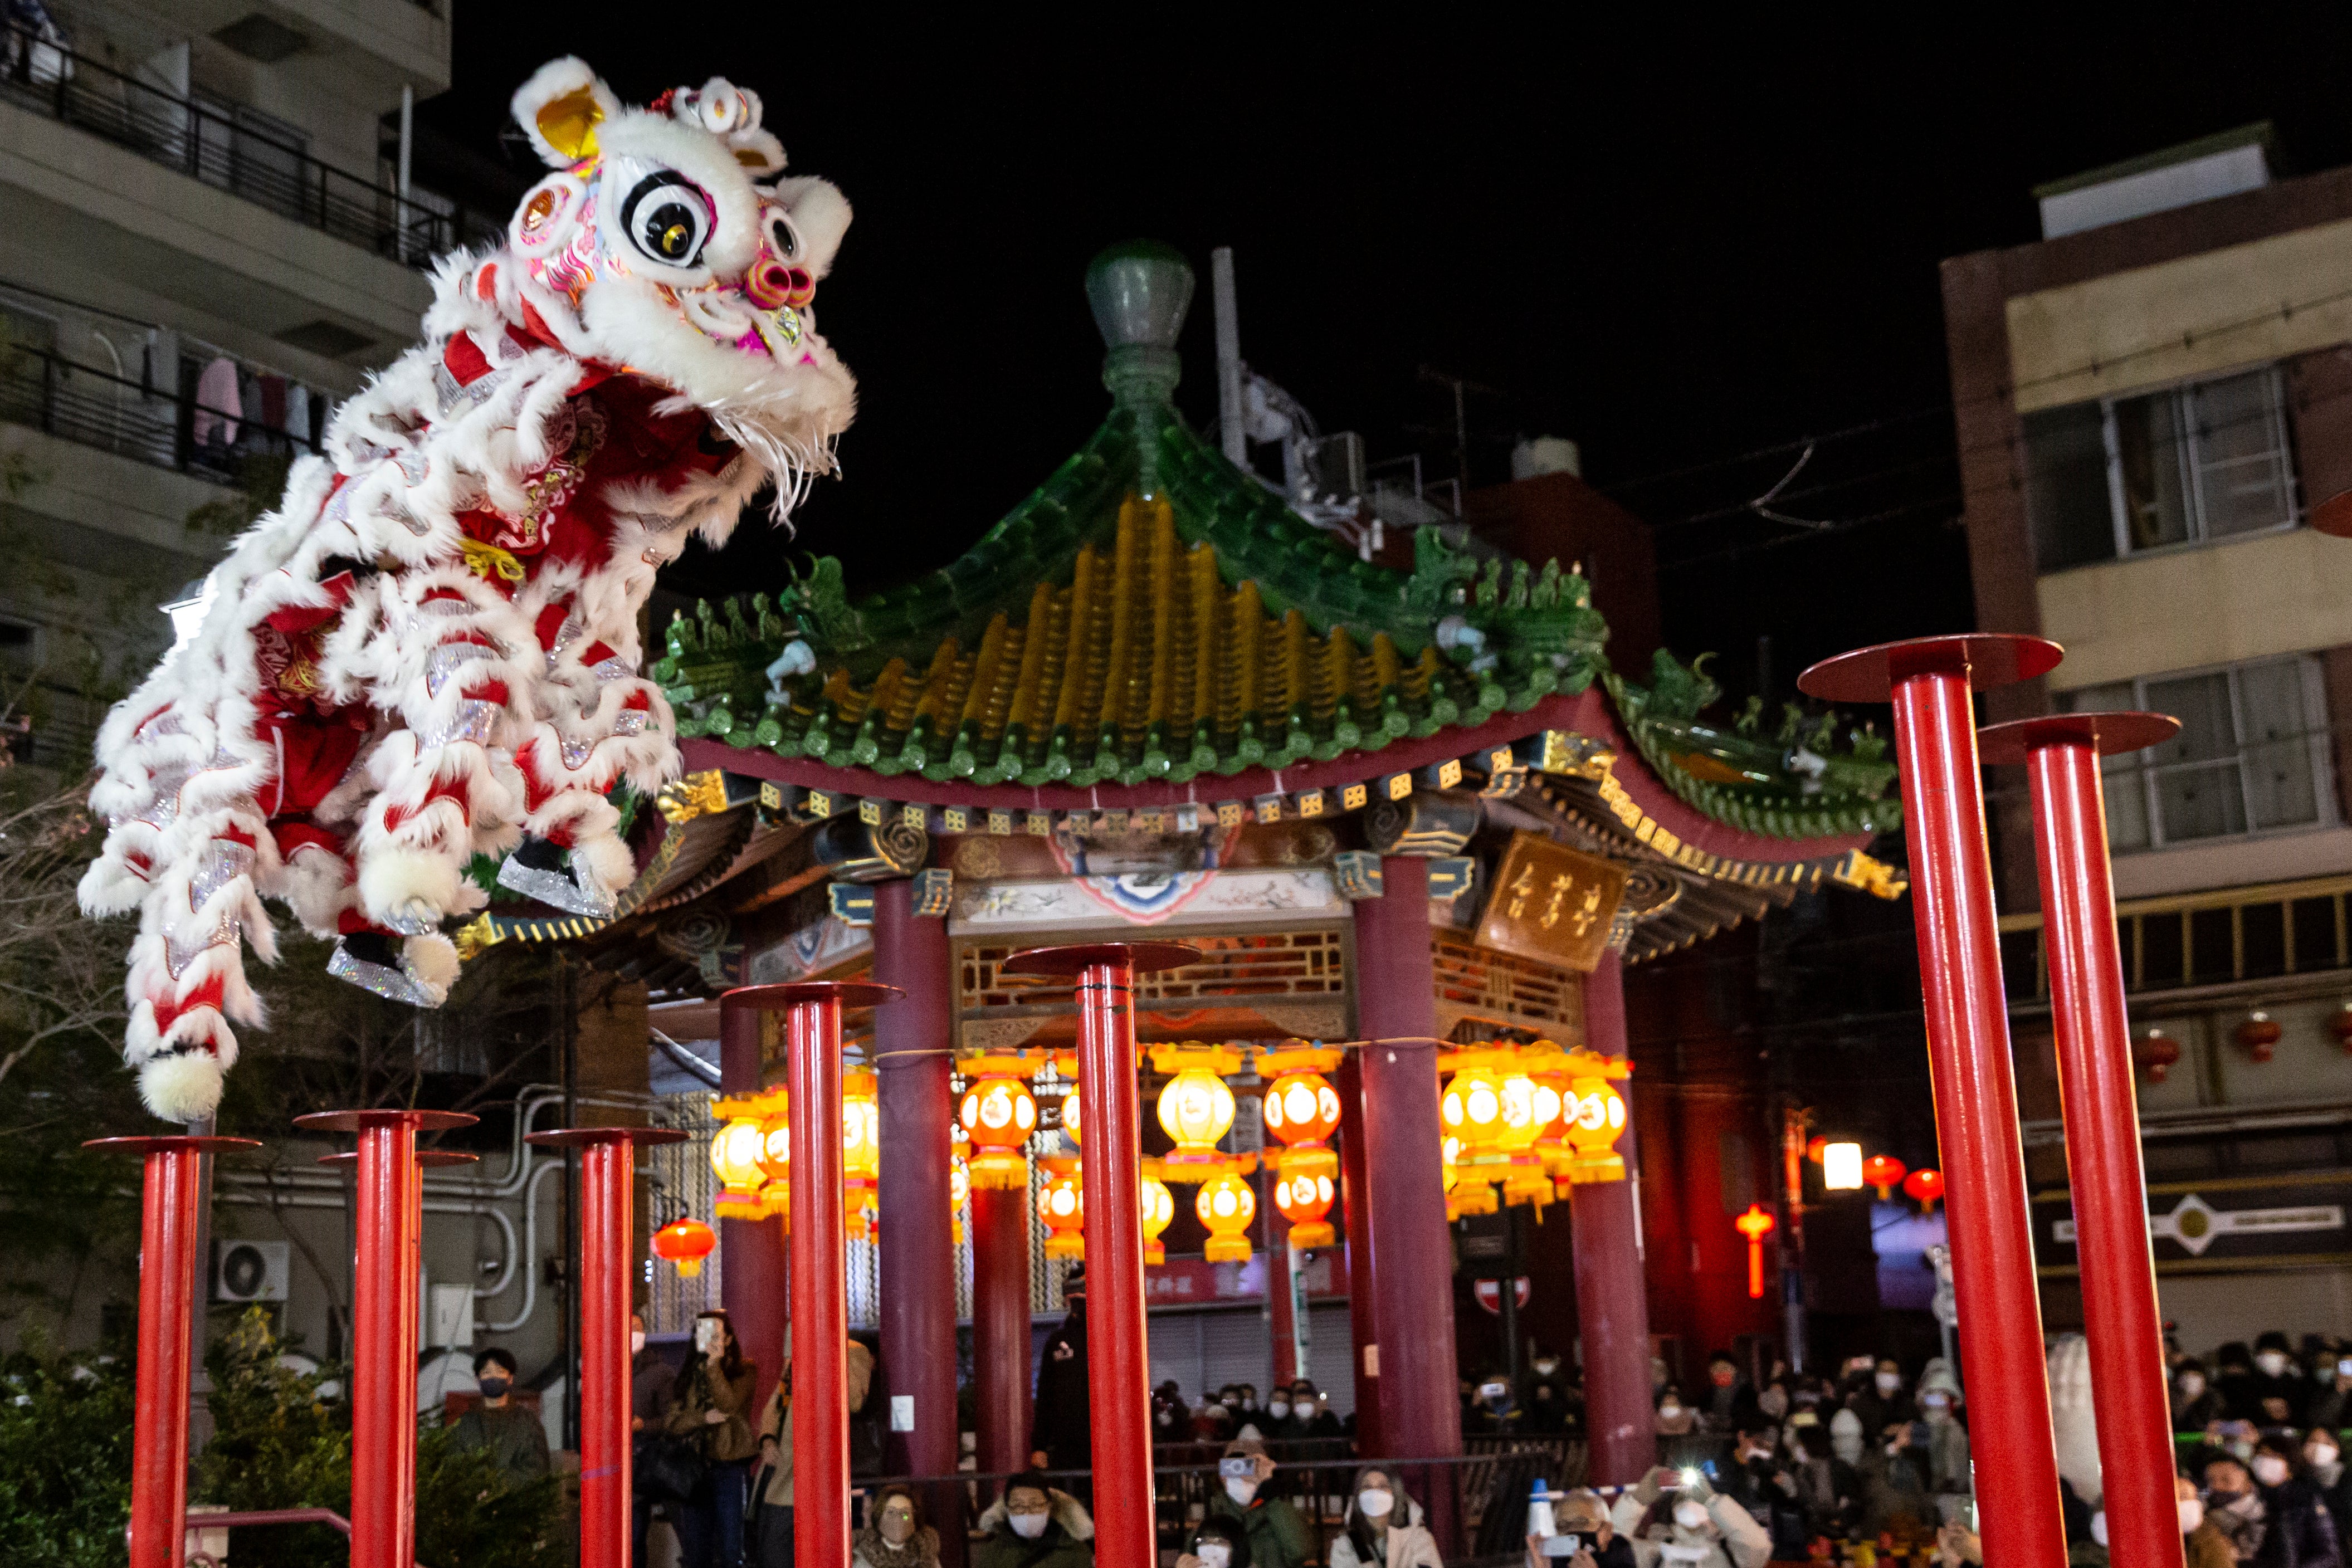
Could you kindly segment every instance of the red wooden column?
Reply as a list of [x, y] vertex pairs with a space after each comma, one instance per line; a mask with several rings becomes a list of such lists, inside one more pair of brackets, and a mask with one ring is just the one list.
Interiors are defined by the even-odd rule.
[[541, 1147], [581, 1150], [579, 1292], [581, 1333], [580, 1562], [583, 1568], [629, 1568], [632, 1542], [631, 1325], [635, 1246], [634, 1227], [635, 1150], [640, 1146], [683, 1142], [688, 1134], [677, 1130], [611, 1126], [539, 1132], [526, 1140]]
[[[746, 1357], [755, 1363], [764, 1390], [772, 1387], [783, 1369], [787, 1294], [787, 1271], [782, 1219], [773, 1217], [758, 1220], [719, 1218], [720, 1299]], [[720, 998], [721, 1093], [729, 1096], [754, 1094], [763, 1090], [761, 1009], [740, 1000], [748, 988], [724, 993]]]
[[[1377, 1368], [1382, 1448], [1395, 1458], [1450, 1458], [1462, 1453], [1453, 1293], [1453, 1262], [1444, 1187], [1433, 959], [1425, 859], [1394, 856], [1382, 858], [1382, 895], [1354, 903], [1358, 1030], [1368, 1042], [1357, 1053], [1361, 1079], [1364, 1225], [1350, 1220], [1350, 1241], [1363, 1240], [1372, 1285]], [[1443, 1547], [1455, 1540], [1456, 1521], [1449, 1466], [1412, 1477]]]
[[130, 1568], [179, 1568], [184, 1552], [188, 1445], [188, 1416], [202, 1161], [207, 1154], [260, 1147], [257, 1140], [226, 1137], [176, 1135], [95, 1139], [83, 1145], [142, 1156], [142, 1215], [129, 1557]]
[[[900, 1002], [877, 1014], [875, 1030], [880, 1147], [885, 1154], [879, 1172], [881, 1369], [890, 1399], [886, 1474], [937, 1477], [953, 1473], [959, 1458], [955, 1360], [940, 1349], [955, 1342], [957, 1312], [950, 1184], [953, 1126], [951, 967], [944, 917], [914, 914], [912, 883], [902, 879], [876, 885], [874, 977], [903, 993]], [[964, 1542], [960, 1531], [940, 1532], [944, 1568], [960, 1568]], [[938, 1489], [926, 1500], [930, 1518], [951, 1519], [952, 1490]], [[909, 1428], [902, 1431], [897, 1406], [909, 1401]]]
[[311, 1133], [357, 1133], [355, 1301], [353, 1313], [352, 1539], [352, 1568], [414, 1568], [421, 1178], [415, 1145], [417, 1134], [473, 1124], [477, 1117], [458, 1113], [405, 1109], [319, 1113], [296, 1118], [295, 1125]]
[[1180, 967], [1198, 956], [1195, 949], [1171, 942], [1094, 945], [1029, 950], [1007, 959], [1004, 972], [1076, 976], [1081, 1091], [1087, 1131], [1082, 1170], [1087, 1302], [1089, 1396], [1097, 1562], [1107, 1568], [1157, 1568], [1139, 1177], [1139, 1127], [1132, 993], [1134, 975]]
[[1798, 683], [1810, 696], [1836, 703], [1892, 701], [1938, 1134], [1948, 1186], [1947, 1206], [1978, 1494], [1991, 1500], [1980, 1515], [1986, 1562], [2006, 1568], [2054, 1568], [2065, 1561], [2065, 1547], [1972, 706], [1970, 691], [2038, 677], [2057, 664], [2063, 651], [2046, 640], [2006, 633], [1925, 638], [1857, 651], [1811, 666]]
[[[1591, 1479], [1603, 1485], [1633, 1485], [1656, 1460], [1646, 1291], [1637, 1206], [1638, 1149], [1631, 1114], [1616, 1150], [1626, 1162], [1626, 1180], [1578, 1184], [1570, 1196], [1570, 1231], [1587, 1416]], [[1614, 1058], [1628, 1054], [1621, 956], [1612, 948], [1584, 984], [1585, 1041], [1591, 1050]]]
[[1030, 1243], [1031, 1220], [1027, 1189], [984, 1189], [975, 1186], [971, 1191], [973, 1264], [973, 1331], [977, 1413], [977, 1464], [982, 1473], [1002, 1475], [1026, 1469], [1032, 1427]]
[[793, 1327], [794, 1560], [815, 1563], [845, 1563], [850, 1560], [849, 1473], [846, 1394], [846, 1295], [841, 1082], [841, 1014], [844, 1008], [876, 1006], [898, 999], [895, 988], [856, 982], [801, 982], [739, 988], [725, 995], [740, 1008], [785, 1011], [791, 1148], [790, 1315]]
[[2134, 1074], [2117, 943], [2099, 757], [2144, 749], [2170, 738], [2180, 727], [2176, 720], [2149, 713], [2102, 713], [2033, 718], [1990, 727], [1979, 737], [1986, 762], [2026, 764], [2031, 782], [2070, 1177], [2111, 1549], [2116, 1562], [2179, 1568], [2185, 1559], [2172, 1482], [2173, 1448], [2159, 1312], [2153, 1274]]
[[1378, 1319], [1370, 1262], [1369, 1178], [1364, 1157], [1362, 1074], [1357, 1052], [1349, 1052], [1333, 1079], [1344, 1110], [1339, 1134], [1341, 1213], [1349, 1283], [1351, 1348], [1351, 1377], [1359, 1450], [1370, 1455], [1387, 1452], [1380, 1419], [1380, 1384], [1377, 1374]]

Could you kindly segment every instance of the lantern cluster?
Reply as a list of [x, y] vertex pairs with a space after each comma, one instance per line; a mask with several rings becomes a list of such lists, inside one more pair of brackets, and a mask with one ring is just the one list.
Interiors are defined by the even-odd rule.
[[1277, 1176], [1273, 1201], [1289, 1226], [1287, 1244], [1298, 1250], [1334, 1245], [1338, 1236], [1328, 1217], [1337, 1195], [1338, 1157], [1328, 1142], [1339, 1124], [1341, 1106], [1338, 1092], [1322, 1074], [1339, 1068], [1341, 1051], [1294, 1042], [1278, 1050], [1261, 1051], [1255, 1064], [1260, 1076], [1270, 1080], [1263, 1103], [1265, 1129], [1285, 1146], [1267, 1154], [1265, 1162]]
[[711, 1140], [709, 1158], [722, 1189], [714, 1206], [718, 1218], [757, 1221], [789, 1211], [789, 1096], [781, 1089], [715, 1100], [712, 1112], [722, 1123]]
[[844, 1203], [847, 1235], [853, 1239], [871, 1239], [878, 1218], [878, 1079], [871, 1069], [848, 1069], [842, 1074], [842, 1100], [844, 1172]]
[[1539, 1129], [1534, 1122], [1534, 1082], [1518, 1069], [1516, 1050], [1508, 1046], [1474, 1046], [1439, 1055], [1437, 1071], [1453, 1073], [1441, 1096], [1441, 1134], [1448, 1143], [1455, 1177], [1449, 1193], [1449, 1212], [1460, 1214], [1495, 1213], [1500, 1205], [1496, 1189], [1511, 1187], [1514, 1164], [1521, 1156], [1540, 1169], [1531, 1146]]
[[1231, 1127], [1235, 1109], [1234, 1097], [1223, 1078], [1241, 1071], [1244, 1060], [1235, 1047], [1189, 1042], [1151, 1047], [1150, 1053], [1154, 1069], [1169, 1076], [1157, 1099], [1157, 1118], [1175, 1146], [1161, 1161], [1165, 1179], [1180, 1182], [1208, 1182], [1225, 1168], [1228, 1157], [1216, 1147]]

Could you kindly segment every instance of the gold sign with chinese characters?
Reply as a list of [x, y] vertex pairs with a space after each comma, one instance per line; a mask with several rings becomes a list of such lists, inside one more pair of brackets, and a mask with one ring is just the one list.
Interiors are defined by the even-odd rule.
[[1476, 940], [1481, 946], [1585, 972], [1594, 970], [1602, 956], [1627, 879], [1626, 870], [1613, 862], [1570, 850], [1543, 836], [1523, 831], [1516, 833], [1503, 859], [1477, 930]]

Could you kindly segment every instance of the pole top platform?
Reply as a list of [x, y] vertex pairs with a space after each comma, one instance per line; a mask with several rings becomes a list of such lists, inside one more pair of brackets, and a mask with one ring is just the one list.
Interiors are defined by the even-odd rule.
[[598, 1126], [542, 1131], [527, 1134], [525, 1141], [538, 1147], [572, 1148], [624, 1144], [640, 1147], [685, 1142], [689, 1134], [682, 1130], [655, 1127]]
[[[452, 1150], [416, 1150], [413, 1157], [419, 1167], [428, 1169], [478, 1163], [479, 1155]], [[359, 1156], [355, 1150], [318, 1156], [317, 1163], [328, 1166], [356, 1166]]]
[[394, 1108], [390, 1109], [338, 1111], [310, 1113], [294, 1118], [294, 1125], [309, 1132], [358, 1132], [372, 1128], [404, 1126], [419, 1132], [447, 1130], [473, 1124], [479, 1119], [465, 1113]]
[[2053, 745], [2091, 746], [2101, 757], [2137, 751], [2170, 740], [2182, 727], [2177, 718], [2154, 713], [2126, 711], [2041, 716], [1987, 727], [1978, 732], [1979, 760], [1988, 765], [2025, 764], [2033, 753]]
[[900, 988], [864, 981], [797, 981], [735, 988], [721, 993], [720, 1001], [761, 1011], [785, 1010], [801, 1004], [831, 1000], [847, 1009], [883, 1005], [898, 1000], [905, 993]]
[[2011, 633], [1967, 633], [1898, 641], [1859, 649], [1816, 663], [1799, 676], [1797, 685], [1806, 695], [1826, 702], [1882, 703], [1890, 701], [1894, 685], [1901, 680], [1927, 674], [1966, 674], [1972, 690], [1983, 690], [2037, 678], [2056, 666], [2064, 655], [2061, 645], [2045, 638]]
[[229, 1136], [183, 1134], [128, 1135], [87, 1140], [81, 1147], [143, 1156], [155, 1154], [181, 1152], [212, 1155], [262, 1147], [260, 1140]]
[[1196, 961], [1201, 950], [1185, 944], [1163, 941], [1146, 942], [1085, 944], [1025, 949], [1011, 955], [1000, 967], [1003, 973], [1052, 976], [1078, 975], [1087, 968], [1104, 965], [1124, 965], [1136, 974], [1176, 968]]

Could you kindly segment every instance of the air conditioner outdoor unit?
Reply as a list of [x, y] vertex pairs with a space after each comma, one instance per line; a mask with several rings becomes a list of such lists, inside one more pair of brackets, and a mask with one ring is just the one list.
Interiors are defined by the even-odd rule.
[[290, 1242], [281, 1241], [220, 1240], [215, 1243], [213, 1279], [213, 1300], [230, 1302], [280, 1301], [287, 1300], [289, 1268]]

